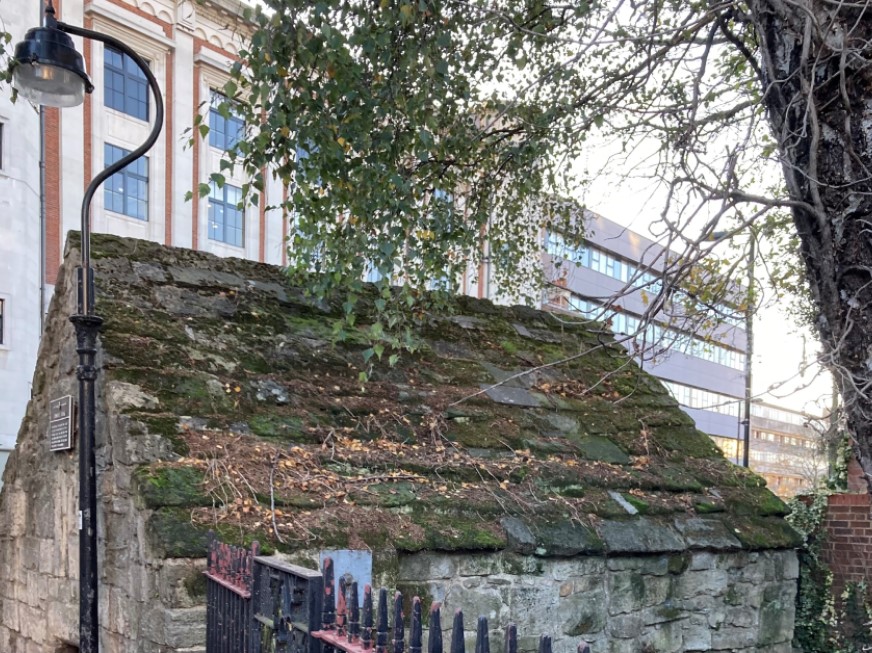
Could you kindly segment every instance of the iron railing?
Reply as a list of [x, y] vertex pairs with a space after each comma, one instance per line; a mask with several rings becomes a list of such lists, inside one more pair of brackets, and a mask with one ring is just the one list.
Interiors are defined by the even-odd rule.
[[[406, 653], [406, 627], [402, 594], [396, 591], [390, 600], [386, 588], [379, 589], [378, 603], [374, 605], [372, 588], [368, 584], [363, 587], [363, 600], [361, 607], [358, 583], [346, 575], [338, 578], [338, 591], [334, 592], [334, 568], [332, 559], [325, 558], [321, 572], [283, 563], [273, 558], [258, 556], [258, 543], [247, 549], [221, 543], [212, 538], [207, 567], [207, 653]], [[441, 605], [436, 601], [430, 608], [426, 653], [444, 653]], [[408, 653], [423, 653], [423, 625], [421, 600], [414, 596], [411, 605]], [[463, 612], [458, 609], [453, 616], [449, 653], [466, 653]], [[487, 618], [478, 617], [474, 653], [490, 653], [490, 633]], [[509, 623], [504, 632], [504, 653], [518, 653], [517, 626]], [[553, 653], [551, 636], [541, 635], [537, 653]], [[578, 646], [578, 653], [590, 653], [590, 646], [582, 641]]]

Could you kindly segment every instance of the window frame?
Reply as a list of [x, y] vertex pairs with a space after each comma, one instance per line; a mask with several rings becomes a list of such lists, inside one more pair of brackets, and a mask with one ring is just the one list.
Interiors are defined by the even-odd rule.
[[[134, 60], [126, 54], [109, 45], [105, 45], [103, 53], [103, 101], [104, 107], [117, 111], [137, 120], [148, 122], [151, 117], [151, 104], [148, 81]], [[122, 90], [115, 89], [114, 83], [110, 91], [110, 79], [113, 79], [113, 75], [120, 75], [122, 80]], [[120, 67], [109, 61], [109, 53], [120, 56], [122, 61]], [[139, 93], [135, 98], [129, 93], [134, 86], [137, 88], [141, 87], [144, 99], [140, 99]], [[141, 111], [131, 111], [128, 102], [133, 102], [137, 106], [144, 105], [144, 117]], [[115, 106], [115, 93], [120, 93], [122, 99], [121, 106]], [[128, 61], [131, 66], [128, 70]], [[150, 64], [146, 59], [146, 65]]]
[[[244, 135], [245, 121], [237, 112], [233, 111], [234, 101], [219, 91], [210, 88], [209, 123], [208, 143], [210, 147], [226, 152], [232, 148]], [[231, 140], [227, 127], [233, 122], [238, 122], [238, 128], [235, 137]], [[218, 108], [223, 102], [231, 107], [229, 117], [222, 115]], [[224, 128], [219, 131], [213, 119], [222, 122]], [[215, 143], [217, 134], [221, 134], [221, 143]]]
[[[242, 197], [242, 191], [241, 187], [228, 183], [222, 184], [220, 188], [213, 179], [210, 183], [211, 189], [207, 199], [208, 205], [208, 223], [207, 227], [208, 237], [212, 241], [233, 247], [244, 248], [245, 244], [246, 219], [244, 203], [241, 207]], [[227, 239], [228, 228], [227, 217], [228, 211], [238, 212], [240, 225], [239, 230], [239, 243]], [[215, 210], [219, 204], [224, 211], [220, 227], [220, 233], [222, 237], [217, 237], [219, 224], [215, 218]], [[229, 203], [227, 195], [228, 189], [232, 189], [238, 192], [239, 202]], [[220, 198], [215, 196], [220, 193]]]
[[[104, 210], [142, 222], [149, 222], [150, 203], [149, 166], [149, 158], [143, 155], [109, 177], [105, 182], [103, 198], [104, 204]], [[130, 153], [126, 148], [104, 141], [104, 168]], [[114, 202], [109, 201], [110, 197], [119, 193], [113, 189], [113, 182], [119, 175], [121, 179], [122, 211], [113, 208]], [[126, 210], [130, 199], [143, 202], [145, 208], [144, 217], [133, 215]], [[133, 197], [129, 191], [130, 185], [141, 181], [145, 186], [144, 197]], [[120, 151], [121, 155], [110, 162], [109, 147]], [[144, 162], [145, 172], [144, 176], [132, 168], [137, 165]]]

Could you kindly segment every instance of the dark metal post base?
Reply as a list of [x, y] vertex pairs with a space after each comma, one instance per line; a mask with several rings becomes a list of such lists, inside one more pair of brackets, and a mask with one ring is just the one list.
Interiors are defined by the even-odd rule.
[[80, 609], [80, 638], [79, 649], [81, 653], [97, 653], [99, 643], [97, 550], [97, 493], [95, 451], [96, 428], [95, 383], [98, 374], [95, 363], [97, 335], [103, 320], [99, 316], [77, 314], [69, 318], [75, 328], [79, 358], [77, 373], [79, 392], [78, 430], [79, 448], [79, 569]]

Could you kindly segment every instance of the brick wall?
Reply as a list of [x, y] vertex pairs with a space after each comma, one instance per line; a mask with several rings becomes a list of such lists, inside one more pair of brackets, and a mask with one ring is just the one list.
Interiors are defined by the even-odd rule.
[[863, 580], [872, 581], [872, 498], [861, 469], [855, 460], [851, 460], [848, 470], [848, 492], [829, 496], [827, 516], [824, 525], [827, 536], [824, 557], [834, 575], [833, 588], [835, 596], [839, 596], [848, 582], [854, 582]]

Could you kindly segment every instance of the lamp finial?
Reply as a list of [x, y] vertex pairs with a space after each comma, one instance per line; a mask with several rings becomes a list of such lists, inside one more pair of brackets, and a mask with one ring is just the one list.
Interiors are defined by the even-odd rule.
[[55, 27], [57, 22], [55, 17], [56, 11], [53, 5], [53, 0], [48, 0], [44, 12], [44, 27]]

